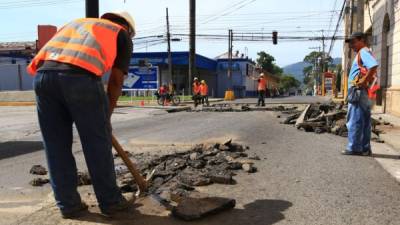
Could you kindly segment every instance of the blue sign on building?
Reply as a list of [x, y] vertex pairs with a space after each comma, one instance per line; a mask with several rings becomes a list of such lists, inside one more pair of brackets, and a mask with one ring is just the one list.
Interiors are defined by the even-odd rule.
[[133, 66], [135, 67], [130, 67], [128, 74], [128, 75], [124, 81], [123, 88], [125, 89], [146, 90], [154, 90], [158, 89], [158, 83], [159, 85], [158, 76], [159, 71], [158, 67], [141, 67]]

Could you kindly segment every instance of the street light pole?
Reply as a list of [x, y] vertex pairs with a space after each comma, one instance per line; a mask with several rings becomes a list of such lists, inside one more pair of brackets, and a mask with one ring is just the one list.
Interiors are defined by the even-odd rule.
[[99, 0], [87, 0], [85, 1], [86, 11], [86, 17], [89, 18], [98, 18], [99, 16]]

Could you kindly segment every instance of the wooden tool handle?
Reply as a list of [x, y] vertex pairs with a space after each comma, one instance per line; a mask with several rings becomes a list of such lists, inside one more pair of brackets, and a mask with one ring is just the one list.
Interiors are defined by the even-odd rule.
[[147, 183], [144, 178], [140, 175], [140, 173], [137, 168], [134, 164], [129, 158], [124, 150], [117, 140], [113, 134], [112, 137], [112, 144], [115, 149], [127, 167], [133, 176], [135, 180], [139, 187], [139, 190], [142, 192], [146, 192], [148, 187]]

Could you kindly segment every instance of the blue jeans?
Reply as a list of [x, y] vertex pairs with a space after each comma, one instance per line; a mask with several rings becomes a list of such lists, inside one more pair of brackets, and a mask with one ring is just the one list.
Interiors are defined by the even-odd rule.
[[100, 79], [88, 74], [74, 74], [66, 72], [47, 71], [38, 73], [34, 80], [34, 89], [36, 94], [38, 117], [43, 138], [52, 187], [57, 204], [61, 211], [68, 212], [81, 204], [81, 199], [77, 189], [77, 166], [72, 152], [73, 132], [73, 122], [76, 126], [81, 140], [84, 155], [95, 193], [101, 209], [105, 209], [120, 202], [123, 197], [116, 183], [115, 167], [112, 154], [111, 133], [111, 128], [109, 120], [108, 101]]
[[359, 102], [355, 104], [349, 104], [348, 109], [347, 120], [348, 136], [348, 140], [347, 151], [354, 152], [366, 152], [371, 150], [371, 146], [370, 142], [371, 136], [371, 104], [368, 98], [368, 94], [367, 90], [361, 90], [361, 97]]

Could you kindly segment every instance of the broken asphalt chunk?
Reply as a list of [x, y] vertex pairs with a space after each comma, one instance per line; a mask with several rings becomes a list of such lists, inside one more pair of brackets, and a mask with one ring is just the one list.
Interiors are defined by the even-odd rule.
[[250, 173], [255, 173], [257, 170], [253, 165], [249, 163], [246, 163], [242, 165], [242, 168], [245, 172]]
[[46, 167], [45, 169], [43, 166], [39, 165], [34, 165], [30, 170], [30, 174], [39, 175], [46, 175], [47, 173]]
[[231, 173], [227, 171], [216, 171], [210, 174], [209, 173], [209, 177], [213, 183], [224, 184], [234, 184]]
[[92, 184], [91, 179], [88, 173], [86, 172], [78, 172], [78, 186], [90, 185]]
[[178, 204], [172, 211], [172, 215], [180, 219], [187, 221], [197, 220], [216, 213], [234, 208], [236, 203], [234, 199], [223, 198], [217, 197], [195, 198], [188, 197], [182, 199]]
[[43, 186], [43, 185], [48, 183], [50, 182], [49, 179], [41, 178], [35, 178], [29, 182], [30, 185], [35, 186]]

